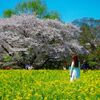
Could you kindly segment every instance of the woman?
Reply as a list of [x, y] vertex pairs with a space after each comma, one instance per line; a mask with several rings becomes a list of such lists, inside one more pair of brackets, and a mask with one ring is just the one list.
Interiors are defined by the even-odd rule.
[[80, 64], [78, 58], [78, 56], [74, 54], [72, 57], [72, 62], [70, 72], [70, 81], [72, 81], [80, 77]]

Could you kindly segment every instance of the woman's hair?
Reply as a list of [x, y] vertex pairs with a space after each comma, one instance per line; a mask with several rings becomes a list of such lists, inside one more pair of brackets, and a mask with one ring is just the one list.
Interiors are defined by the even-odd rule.
[[74, 54], [72, 57], [72, 61], [74, 61], [74, 67], [78, 67], [78, 56]]

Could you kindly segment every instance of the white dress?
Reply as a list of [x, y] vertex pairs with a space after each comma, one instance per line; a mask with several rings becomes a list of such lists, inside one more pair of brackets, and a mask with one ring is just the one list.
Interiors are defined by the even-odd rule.
[[[72, 81], [80, 77], [80, 67], [75, 67], [74, 66], [74, 62], [72, 62], [70, 72], [71, 78], [70, 76], [70, 81]], [[80, 64], [78, 65], [80, 66]]]

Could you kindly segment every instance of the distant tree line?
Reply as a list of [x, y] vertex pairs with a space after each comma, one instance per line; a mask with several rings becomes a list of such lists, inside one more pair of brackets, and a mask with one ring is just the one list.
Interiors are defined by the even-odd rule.
[[57, 11], [53, 11], [49, 12], [46, 5], [43, 1], [39, 0], [27, 0], [29, 1], [26, 0], [23, 2], [18, 3], [14, 9], [8, 9], [4, 11], [3, 16], [7, 18], [11, 17], [13, 15], [18, 15], [23, 13], [28, 14], [33, 14], [37, 16], [39, 18], [43, 18], [56, 19], [61, 20], [59, 13]]

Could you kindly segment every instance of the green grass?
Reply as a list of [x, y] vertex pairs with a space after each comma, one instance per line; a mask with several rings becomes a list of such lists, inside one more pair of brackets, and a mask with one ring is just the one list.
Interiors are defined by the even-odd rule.
[[59, 70], [0, 70], [0, 100], [100, 100], [100, 70], [96, 71], [98, 70], [90, 71], [90, 70], [85, 73], [84, 74], [81, 70], [81, 75], [80, 79], [76, 80], [75, 81], [71, 83], [69, 77], [69, 71]]

